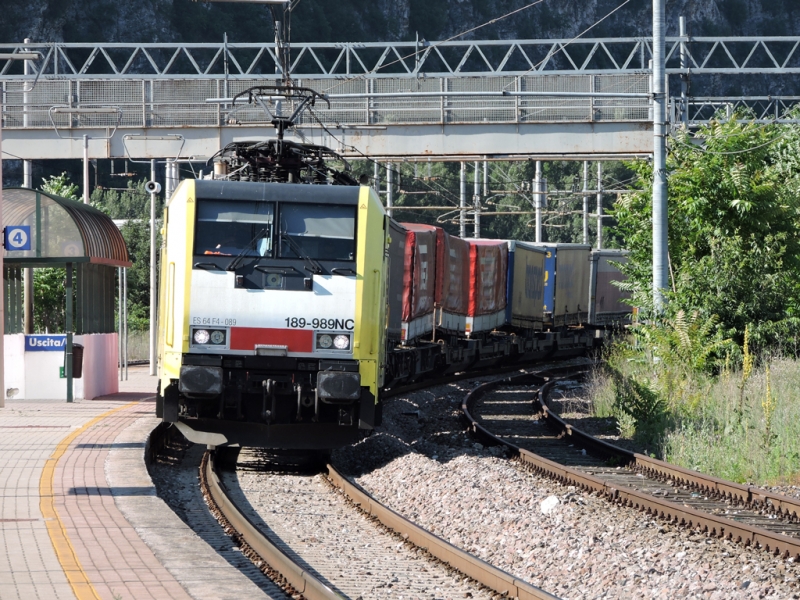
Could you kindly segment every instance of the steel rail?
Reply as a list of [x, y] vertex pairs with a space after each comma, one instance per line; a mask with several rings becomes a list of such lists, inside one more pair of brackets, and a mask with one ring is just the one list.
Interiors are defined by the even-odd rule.
[[339, 600], [343, 597], [331, 589], [313, 575], [293, 561], [286, 553], [270, 541], [245, 515], [240, 512], [228, 495], [224, 485], [216, 474], [212, 452], [205, 452], [200, 470], [202, 485], [208, 496], [213, 501], [212, 514], [216, 510], [224, 527], [232, 529], [238, 534], [240, 547], [245, 554], [264, 562], [299, 594], [308, 600]]
[[[385, 526], [465, 575], [501, 594], [521, 600], [550, 600], [558, 598], [507, 573], [459, 549], [401, 516], [379, 502], [359, 486], [350, 482], [332, 466], [328, 465], [328, 477], [332, 484], [343, 491], [348, 498], [368, 514], [374, 516]], [[234, 531], [244, 554], [254, 562], [261, 561], [269, 567], [265, 574], [273, 580], [282, 580], [302, 597], [311, 600], [337, 600], [342, 597], [293, 561], [288, 555], [275, 545], [243, 514], [239, 511], [229, 496], [215, 469], [213, 451], [204, 454], [200, 469], [201, 488], [209, 501], [211, 511], [226, 530]], [[485, 369], [482, 373], [462, 372], [431, 380], [411, 383], [387, 391], [386, 398], [437, 385], [517, 371], [523, 368], [525, 364]], [[155, 429], [148, 442], [150, 453], [154, 455], [163, 445], [167, 431]]]
[[[458, 548], [429, 532], [382, 504], [362, 488], [348, 480], [332, 466], [327, 465], [329, 481], [366, 513], [376, 518], [385, 526], [454, 569], [501, 595], [522, 600], [553, 600], [558, 598], [507, 573]], [[225, 528], [235, 531], [242, 551], [254, 562], [263, 560], [271, 569], [270, 577], [284, 580], [302, 597], [311, 600], [338, 600], [342, 597], [293, 561], [285, 552], [275, 545], [235, 506], [215, 470], [213, 452], [205, 452], [200, 469], [203, 492], [211, 501], [211, 510]], [[428, 381], [413, 383], [390, 390], [384, 397], [389, 397], [435, 385], [520, 370], [520, 365], [485, 370], [479, 374], [464, 372]]]
[[[309, 600], [338, 600], [342, 597], [291, 559], [286, 553], [270, 541], [234, 504], [216, 472], [213, 453], [209, 451], [204, 454], [200, 467], [200, 485], [212, 513], [229, 535], [233, 534], [243, 553], [269, 577], [296, 599], [305, 598]], [[361, 509], [377, 518], [387, 527], [465, 575], [505, 596], [515, 597], [521, 600], [554, 599], [558, 598], [508, 574], [459, 549], [409, 521], [383, 505], [358, 486], [348, 481], [335, 469], [328, 464], [328, 476], [332, 484], [339, 488]], [[416, 382], [388, 390], [384, 397], [390, 397], [436, 385], [517, 371], [524, 367], [524, 363], [520, 365], [489, 368], [480, 373], [462, 372], [427, 381]], [[175, 429], [158, 426], [147, 439], [145, 452], [151, 462], [163, 449], [169, 436], [174, 434]]]
[[376, 518], [385, 526], [463, 574], [490, 588], [502, 596], [522, 600], [553, 599], [557, 597], [503, 571], [460, 549], [422, 528], [381, 503], [358, 485], [348, 480], [332, 466], [328, 465], [328, 476], [331, 482], [366, 513]]
[[553, 377], [545, 382], [541, 373], [507, 378], [482, 384], [470, 392], [462, 403], [462, 411], [474, 432], [486, 442], [507, 447], [527, 466], [564, 484], [576, 485], [585, 491], [598, 493], [611, 501], [630, 506], [671, 522], [693, 528], [749, 546], [759, 547], [775, 555], [800, 559], [800, 539], [774, 533], [764, 529], [701, 511], [635, 490], [615, 488], [602, 479], [544, 458], [494, 435], [473, 417], [470, 410], [478, 399], [500, 386], [527, 381], [543, 384], [539, 390], [535, 403], [546, 424], [562, 437], [603, 456], [622, 458], [633, 469], [653, 477], [672, 480], [677, 484], [687, 485], [722, 498], [760, 507], [797, 521], [800, 514], [800, 501], [750, 486], [741, 485], [670, 464], [641, 454], [632, 452], [598, 439], [567, 423], [549, 409], [545, 401], [550, 389], [558, 381]]

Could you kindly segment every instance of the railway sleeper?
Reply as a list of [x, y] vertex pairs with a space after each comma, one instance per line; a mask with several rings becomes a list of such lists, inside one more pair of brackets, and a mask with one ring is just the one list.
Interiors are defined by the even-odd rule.
[[[511, 452], [526, 470], [548, 477], [564, 485], [570, 484], [595, 493], [613, 503], [633, 507], [647, 514], [712, 537], [734, 540], [748, 547], [761, 548], [774, 555], [800, 560], [800, 538], [786, 537], [784, 532], [770, 532], [727, 517], [718, 517], [712, 512], [707, 515], [691, 507], [682, 508], [670, 500], [666, 502], [647, 492], [613, 488], [604, 481], [590, 477], [519, 448], [512, 447]], [[630, 457], [629, 466], [633, 471], [668, 484], [674, 489], [692, 490], [709, 498], [749, 509], [761, 515], [769, 513], [789, 522], [798, 522], [798, 503], [789, 498], [776, 497], [768, 492], [713, 478], [702, 479], [700, 473], [695, 480], [693, 472], [640, 455], [633, 454], [600, 441], [601, 451], [615, 450]], [[552, 378], [539, 389], [539, 399], [534, 402], [534, 410], [539, 410], [547, 423], [553, 427], [559, 439], [574, 435], [580, 446], [592, 439], [582, 432], [567, 425], [546, 407], [543, 400], [553, 384]], [[471, 392], [462, 404], [465, 414], [473, 423], [473, 429], [485, 439], [503, 443], [499, 438], [484, 429], [470, 412], [474, 403], [488, 392], [501, 386], [521, 385], [522, 376], [484, 384]], [[595, 451], [594, 445], [589, 442], [588, 447]]]

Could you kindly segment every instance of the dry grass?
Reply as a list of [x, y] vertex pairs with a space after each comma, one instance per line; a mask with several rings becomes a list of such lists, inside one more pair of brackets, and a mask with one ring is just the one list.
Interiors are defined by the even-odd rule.
[[800, 477], [800, 360], [777, 358], [763, 361], [760, 367], [753, 370], [742, 387], [742, 371], [725, 371], [716, 378], [687, 371], [673, 372], [668, 368], [632, 359], [629, 354], [622, 359], [617, 355], [610, 362], [626, 375], [644, 382], [663, 399], [666, 412], [649, 423], [636, 422], [622, 409], [618, 390], [609, 374], [599, 369], [592, 375], [589, 385], [595, 416], [616, 418], [621, 436], [659, 448], [658, 455], [670, 462], [741, 483], [776, 484], [797, 482]]

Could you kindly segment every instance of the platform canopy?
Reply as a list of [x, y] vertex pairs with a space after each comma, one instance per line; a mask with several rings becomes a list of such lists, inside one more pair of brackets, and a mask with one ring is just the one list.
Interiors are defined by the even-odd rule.
[[[122, 234], [110, 217], [93, 207], [51, 194], [26, 188], [8, 188], [3, 190], [2, 214], [6, 233], [3, 276], [6, 333], [20, 333], [25, 332], [23, 270], [27, 268], [54, 267], [66, 267], [65, 295], [67, 330], [80, 334], [95, 333], [113, 333], [115, 329], [115, 312], [118, 268], [130, 267], [132, 263]], [[74, 312], [68, 300], [74, 297], [76, 304]], [[73, 289], [72, 273], [78, 278]]]
[[[63, 265], [67, 263], [89, 263], [114, 267], [131, 267], [130, 258], [121, 233], [110, 217], [91, 206], [40, 191], [24, 188], [5, 188], [3, 192], [3, 203], [2, 212], [4, 224], [10, 237], [4, 255], [5, 264], [23, 267]], [[26, 249], [14, 250], [15, 244]]]

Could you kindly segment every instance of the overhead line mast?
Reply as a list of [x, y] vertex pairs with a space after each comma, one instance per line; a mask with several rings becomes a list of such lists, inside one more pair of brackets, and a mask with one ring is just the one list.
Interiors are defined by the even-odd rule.
[[654, 309], [657, 314], [663, 312], [665, 302], [664, 291], [668, 285], [668, 223], [666, 153], [666, 138], [667, 134], [666, 121], [665, 56], [665, 0], [653, 0], [653, 64], [652, 68], [653, 78], [653, 116], [654, 134], [652, 207], [653, 229], [653, 299]]

